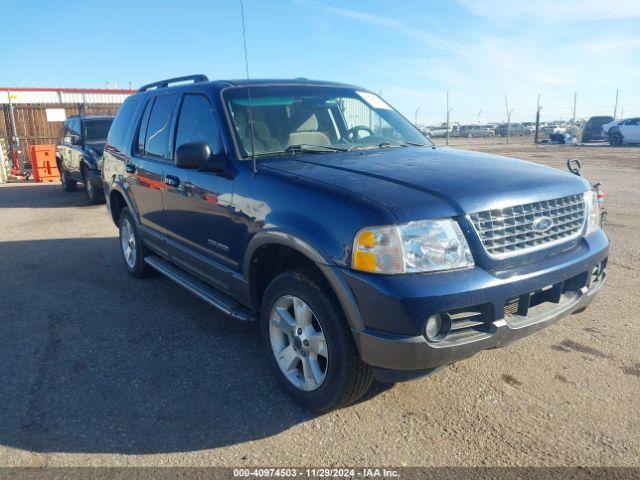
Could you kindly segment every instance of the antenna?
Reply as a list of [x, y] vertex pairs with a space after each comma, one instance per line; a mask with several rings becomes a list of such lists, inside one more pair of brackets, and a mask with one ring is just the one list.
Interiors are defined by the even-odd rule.
[[[257, 172], [256, 160], [255, 153], [255, 138], [251, 92], [250, 84], [247, 89], [249, 102], [248, 113], [248, 119], [250, 130], [252, 164], [254, 176]], [[246, 32], [245, 23], [244, 4], [243, 0], [239, 0], [240, 4], [241, 21], [242, 29], [244, 53], [245, 65], [245, 71], [247, 80], [250, 79], [249, 71], [248, 54]]]

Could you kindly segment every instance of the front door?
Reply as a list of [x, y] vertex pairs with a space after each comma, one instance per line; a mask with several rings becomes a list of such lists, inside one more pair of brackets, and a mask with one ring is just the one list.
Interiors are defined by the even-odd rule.
[[640, 119], [635, 118], [627, 120], [619, 127], [624, 139], [626, 142], [635, 143], [640, 142]]
[[[222, 289], [228, 289], [230, 269], [234, 269], [238, 265], [229, 257], [235, 231], [237, 227], [231, 219], [230, 207], [233, 190], [233, 181], [228, 171], [216, 173], [192, 169], [179, 168], [172, 164], [165, 167], [164, 174], [168, 184], [163, 193], [164, 208], [169, 224], [168, 238], [173, 245], [173, 261], [182, 265]], [[218, 123], [215, 112], [209, 100], [204, 94], [194, 93], [186, 93], [183, 98], [177, 123], [175, 138], [175, 149], [184, 144], [196, 142], [208, 142], [213, 154], [219, 153], [223, 147], [218, 129]]]
[[64, 154], [62, 157], [63, 166], [67, 175], [75, 180], [81, 180], [80, 169], [80, 161], [82, 153], [81, 120], [77, 117], [72, 117], [67, 122], [66, 130], [63, 138], [64, 148]]

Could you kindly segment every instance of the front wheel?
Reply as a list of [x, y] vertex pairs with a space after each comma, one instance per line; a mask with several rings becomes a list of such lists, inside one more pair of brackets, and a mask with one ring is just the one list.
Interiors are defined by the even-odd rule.
[[622, 145], [623, 141], [623, 138], [621, 134], [617, 132], [615, 132], [609, 135], [609, 142], [611, 146], [618, 146]]
[[77, 182], [71, 178], [66, 171], [62, 162], [58, 162], [58, 167], [60, 175], [62, 189], [66, 192], [75, 191], [77, 187]]
[[83, 181], [85, 185], [85, 192], [89, 201], [94, 204], [101, 203], [105, 201], [104, 194], [100, 180], [98, 177], [93, 176], [88, 172], [86, 167], [82, 167], [82, 173]]
[[269, 364], [283, 390], [304, 407], [315, 412], [321, 412], [346, 406], [356, 401], [364, 395], [372, 383], [372, 368], [361, 361], [352, 336], [341, 309], [330, 289], [319, 275], [309, 271], [290, 271], [277, 276], [268, 286], [264, 295], [261, 309], [260, 324], [261, 334]]

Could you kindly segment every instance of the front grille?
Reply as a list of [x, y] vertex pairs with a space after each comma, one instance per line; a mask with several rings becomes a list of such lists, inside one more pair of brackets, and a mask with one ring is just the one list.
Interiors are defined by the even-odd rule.
[[[556, 199], [473, 213], [469, 217], [485, 249], [489, 255], [497, 257], [505, 257], [522, 253], [565, 241], [575, 238], [581, 234], [585, 220], [585, 215], [583, 195], [579, 194]], [[544, 216], [552, 221], [551, 227], [544, 231], [535, 229], [533, 223]]]

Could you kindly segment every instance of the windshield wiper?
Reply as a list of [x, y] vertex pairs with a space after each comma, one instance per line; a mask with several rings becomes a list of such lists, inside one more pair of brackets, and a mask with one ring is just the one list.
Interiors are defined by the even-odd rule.
[[284, 151], [285, 153], [289, 153], [293, 154], [298, 153], [320, 153], [328, 151], [337, 151], [344, 152], [350, 150], [347, 148], [336, 147], [324, 145], [300, 144], [288, 146]]
[[404, 140], [394, 140], [393, 142], [387, 141], [382, 142], [378, 146], [379, 148], [396, 147], [401, 146], [399, 147], [418, 146], [430, 146], [425, 144]]

